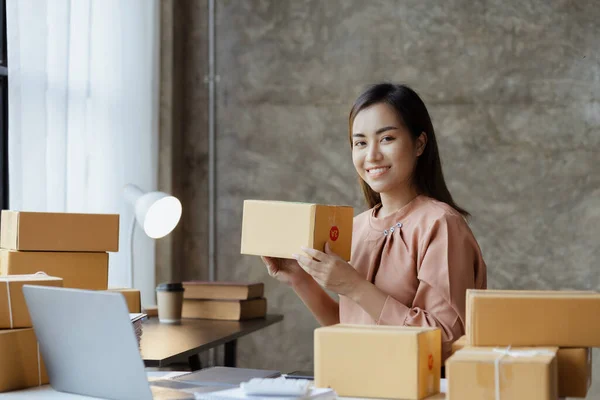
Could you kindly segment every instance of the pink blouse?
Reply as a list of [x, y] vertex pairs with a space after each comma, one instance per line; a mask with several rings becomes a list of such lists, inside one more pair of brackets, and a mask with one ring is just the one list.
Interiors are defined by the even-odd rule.
[[439, 327], [442, 332], [442, 351], [444, 360], [450, 355], [452, 343], [465, 334], [466, 288], [483, 289], [487, 287], [486, 266], [479, 247], [467, 223], [461, 214], [445, 203], [421, 195], [399, 210], [383, 218], [375, 218], [376, 207], [354, 217], [352, 252], [350, 264], [363, 276], [387, 295], [387, 299], [376, 321], [357, 304], [345, 296], [340, 296], [340, 323]]

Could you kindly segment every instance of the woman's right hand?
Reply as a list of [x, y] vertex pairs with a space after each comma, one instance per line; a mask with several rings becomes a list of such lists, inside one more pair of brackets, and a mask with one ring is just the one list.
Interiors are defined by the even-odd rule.
[[269, 275], [291, 287], [295, 287], [297, 284], [306, 279], [313, 279], [298, 263], [295, 259], [290, 259], [280, 258], [261, 256], [261, 257], [267, 268]]

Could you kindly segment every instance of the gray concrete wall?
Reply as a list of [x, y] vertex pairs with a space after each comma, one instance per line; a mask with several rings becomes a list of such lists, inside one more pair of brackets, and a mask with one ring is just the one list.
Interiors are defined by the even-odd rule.
[[[285, 322], [239, 341], [239, 366], [287, 370], [312, 368], [312, 333], [317, 324], [291, 290], [270, 279], [257, 257], [239, 255], [242, 200], [253, 198], [348, 204], [364, 211], [347, 144], [347, 115], [352, 102], [366, 84], [384, 80], [407, 83], [420, 93], [430, 110], [438, 137], [447, 182], [457, 202], [474, 214], [471, 224], [488, 264], [490, 288], [577, 289], [600, 289], [598, 261], [600, 257], [600, 28], [600, 8], [596, 1], [400, 1], [286, 0], [259, 1], [217, 0], [217, 70], [221, 79], [217, 89], [217, 249], [218, 279], [227, 280], [265, 281], [270, 313], [285, 313]], [[185, 212], [182, 237], [175, 250], [183, 255], [180, 266], [183, 279], [207, 278], [206, 136], [206, 86], [201, 82], [206, 70], [206, 1], [188, 2], [176, 23], [184, 24], [183, 53], [178, 62], [185, 64], [181, 129], [183, 162], [173, 172], [182, 182]], [[593, 387], [589, 398], [600, 397], [600, 382]], [[595, 376], [600, 376], [600, 362], [595, 362]]]

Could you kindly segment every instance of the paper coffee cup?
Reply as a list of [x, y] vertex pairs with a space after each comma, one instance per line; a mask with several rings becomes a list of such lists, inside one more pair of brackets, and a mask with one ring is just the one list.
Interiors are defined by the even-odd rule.
[[183, 298], [184, 289], [182, 283], [162, 283], [157, 286], [156, 291], [157, 296], [158, 316], [160, 323], [177, 324], [181, 322]]

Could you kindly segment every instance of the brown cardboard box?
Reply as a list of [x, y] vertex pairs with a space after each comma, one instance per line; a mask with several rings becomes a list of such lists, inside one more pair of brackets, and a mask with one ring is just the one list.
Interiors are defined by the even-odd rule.
[[70, 288], [97, 290], [106, 290], [108, 283], [108, 262], [109, 258], [107, 253], [44, 252], [25, 252], [0, 249], [0, 275], [34, 274], [41, 271], [50, 276], [63, 278], [63, 287]]
[[33, 329], [27, 329], [0, 330], [0, 392], [3, 392], [41, 385], [49, 383], [45, 367], [39, 351], [37, 341]]
[[39, 274], [37, 275], [22, 275], [0, 276], [0, 328], [5, 329], [25, 328], [32, 327], [32, 324], [25, 299], [22, 290], [23, 285], [28, 284], [32, 285], [62, 287], [63, 285], [63, 279]]
[[292, 254], [300, 254], [302, 246], [323, 251], [327, 241], [332, 250], [346, 261], [350, 260], [352, 236], [353, 208], [346, 206], [334, 206], [303, 203], [272, 201], [244, 200], [241, 246], [241, 253], [245, 254], [286, 258], [292, 259]]
[[95, 252], [118, 251], [119, 235], [119, 214], [86, 214], [29, 212], [2, 210], [1, 216], [0, 239], [0, 247], [5, 249], [29, 251], [72, 251]]
[[[531, 291], [471, 290], [467, 291], [467, 318], [466, 325], [468, 341], [473, 346], [479, 347], [492, 346], [534, 347], [539, 346], [578, 347], [600, 347], [600, 319], [588, 317], [600, 314], [600, 294], [591, 292]], [[580, 325], [583, 320], [587, 321], [584, 328]]]
[[507, 354], [498, 352], [499, 349], [466, 348], [458, 351], [447, 360], [446, 367], [446, 373], [448, 381], [447, 395], [448, 400], [472, 400], [491, 399], [532, 400], [556, 400], [558, 394], [556, 348], [524, 348], [516, 350], [509, 350]]
[[112, 288], [107, 291], [121, 293], [125, 299], [130, 313], [141, 313], [141, 294], [139, 290], [130, 288]]
[[314, 362], [315, 386], [333, 388], [339, 396], [400, 399], [422, 399], [439, 392], [441, 361], [441, 331], [437, 328], [425, 328], [390, 326], [347, 325], [340, 324], [319, 328], [314, 331]]
[[148, 318], [157, 317], [158, 317], [158, 307], [155, 305], [148, 305], [143, 308], [143, 313], [145, 313], [146, 314]]
[[[588, 391], [591, 384], [591, 357], [592, 353], [590, 348], [559, 348], [557, 352], [558, 384], [558, 393], [559, 397], [586, 397]], [[453, 343], [452, 348], [452, 354], [464, 348], [473, 348], [468, 345], [466, 334]], [[485, 349], [493, 349], [489, 347]]]

